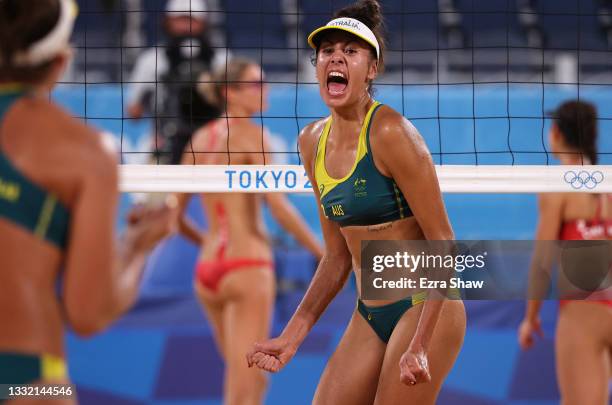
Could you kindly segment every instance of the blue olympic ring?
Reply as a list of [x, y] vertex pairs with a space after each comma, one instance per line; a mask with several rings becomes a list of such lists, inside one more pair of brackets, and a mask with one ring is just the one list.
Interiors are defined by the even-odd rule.
[[584, 187], [588, 189], [594, 189], [599, 183], [603, 182], [604, 178], [604, 174], [600, 171], [595, 171], [591, 173], [583, 170], [578, 172], [573, 171], [569, 171], [565, 173], [564, 178], [565, 182], [571, 185], [575, 189], [580, 189]]

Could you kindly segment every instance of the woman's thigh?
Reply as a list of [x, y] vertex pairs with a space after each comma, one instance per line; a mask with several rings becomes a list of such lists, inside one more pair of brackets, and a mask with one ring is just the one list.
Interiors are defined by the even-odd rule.
[[556, 340], [557, 373], [563, 405], [598, 405], [608, 404], [609, 396], [610, 360], [610, 350], [612, 346], [612, 310], [608, 307], [595, 303], [576, 302], [565, 305], [561, 310], [557, 327]]
[[219, 292], [223, 300], [222, 323], [226, 353], [234, 359], [226, 358], [227, 362], [236, 361], [246, 364], [246, 354], [255, 342], [264, 340], [268, 338], [273, 311], [275, 294], [275, 282], [273, 272], [266, 268], [255, 268], [237, 271], [226, 276], [228, 279]]
[[375, 400], [374, 405], [393, 405], [406, 403], [423, 405], [434, 404], [443, 382], [453, 365], [462, 346], [466, 325], [465, 311], [462, 301], [446, 301], [443, 307], [433, 333], [429, 347], [428, 354], [429, 369], [432, 381], [428, 383], [421, 383], [414, 386], [407, 386], [400, 381], [400, 359], [407, 349], [416, 331], [423, 305], [419, 305], [408, 310], [399, 321], [389, 341], [385, 355]]
[[223, 324], [223, 320], [224, 300], [220, 299], [215, 292], [208, 290], [200, 284], [197, 278], [194, 282], [194, 290], [197, 298], [210, 324], [213, 333], [213, 337], [219, 352], [224, 359], [225, 357], [224, 345], [225, 335]]
[[264, 372], [254, 367], [249, 369], [246, 359], [247, 352], [252, 349], [254, 343], [268, 339], [274, 304], [275, 288], [273, 273], [268, 269], [249, 269], [228, 275], [232, 278], [226, 282], [220, 292], [225, 299], [222, 316], [222, 320], [224, 339], [223, 343], [225, 355], [225, 403], [230, 404], [260, 404], [265, 390], [266, 380]]
[[357, 311], [354, 311], [353, 315], [345, 332], [338, 346], [329, 361], [322, 375], [313, 400], [313, 404], [318, 405], [372, 405], [375, 396], [377, 384], [386, 346]]

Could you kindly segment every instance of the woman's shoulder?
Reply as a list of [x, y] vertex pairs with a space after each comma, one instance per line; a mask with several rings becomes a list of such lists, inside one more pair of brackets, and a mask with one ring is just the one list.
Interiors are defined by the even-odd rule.
[[400, 113], [389, 106], [383, 105], [377, 111], [370, 124], [370, 142], [374, 148], [381, 148], [386, 149], [401, 145], [417, 150], [425, 146], [424, 141], [419, 132], [413, 124]]
[[79, 118], [75, 117], [72, 113], [68, 111], [61, 106], [49, 100], [39, 97], [24, 97], [17, 109], [18, 114], [27, 119], [19, 119], [24, 125], [45, 127], [50, 131], [64, 130], [67, 136], [75, 135], [79, 134], [87, 136], [92, 136], [96, 132], [89, 126]]
[[6, 135], [8, 148], [4, 151], [11, 156], [21, 156], [14, 161], [19, 171], [36, 183], [55, 194], [69, 207], [84, 184], [95, 182], [98, 186], [106, 189], [117, 188], [117, 150], [109, 135], [105, 135], [93, 129], [67, 111], [44, 98], [24, 97], [14, 108], [5, 122]]
[[12, 125], [21, 129], [26, 129], [41, 141], [48, 140], [51, 145], [56, 144], [63, 147], [67, 146], [64, 142], [70, 141], [70, 147], [85, 148], [90, 148], [95, 152], [102, 152], [108, 149], [108, 144], [99, 132], [79, 118], [73, 116], [73, 114], [51, 101], [38, 97], [25, 97], [16, 109], [16, 115]]
[[326, 117], [313, 122], [312, 122], [307, 125], [301, 130], [298, 138], [300, 149], [304, 152], [309, 152], [314, 150], [316, 144], [317, 144], [329, 117]]
[[372, 119], [371, 126], [374, 131], [373, 132], [378, 135], [406, 134], [410, 134], [414, 128], [411, 122], [400, 113], [388, 105], [381, 105], [376, 112]]
[[100, 171], [106, 171], [110, 169], [114, 169], [117, 163], [117, 149], [111, 136], [95, 129], [60, 106], [50, 101], [38, 98], [30, 98], [25, 100], [24, 109], [24, 116], [33, 118], [25, 120], [24, 126], [28, 128], [40, 137], [44, 137], [41, 141], [41, 145], [44, 145], [49, 154], [56, 156], [65, 164], [74, 166], [81, 170], [86, 170], [92, 167], [99, 167]]
[[540, 212], [557, 212], [561, 216], [562, 216], [564, 209], [567, 204], [569, 197], [567, 193], [539, 193], [537, 199]]

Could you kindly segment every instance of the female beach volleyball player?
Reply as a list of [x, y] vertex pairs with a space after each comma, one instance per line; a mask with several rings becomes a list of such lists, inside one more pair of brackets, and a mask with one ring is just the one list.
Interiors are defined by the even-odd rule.
[[[361, 240], [393, 240], [416, 239], [453, 240], [453, 233], [445, 211], [431, 157], [418, 131], [398, 113], [372, 99], [370, 86], [383, 66], [383, 44], [380, 32], [382, 21], [380, 6], [376, 0], [363, 0], [337, 12], [334, 20], [310, 34], [308, 42], [316, 51], [316, 69], [321, 97], [331, 111], [331, 117], [309, 124], [300, 134], [300, 146], [304, 163], [315, 190], [325, 242], [325, 254], [302, 302], [280, 337], [256, 345], [247, 356], [249, 365], [276, 372], [290, 360], [313, 325], [344, 284], [352, 267], [359, 281]], [[462, 301], [424, 300], [413, 297], [395, 302], [360, 300], [343, 337], [322, 375], [313, 404], [434, 404], [443, 381], [453, 364], [462, 344], [465, 328], [465, 313]], [[355, 185], [365, 188], [360, 195], [354, 189]]]
[[69, 40], [76, 15], [76, 5], [70, 0], [0, 0], [0, 262], [0, 383], [22, 384], [58, 382], [68, 382], [63, 337], [65, 325], [85, 336], [99, 331], [130, 307], [135, 299], [146, 252], [169, 231], [172, 218], [168, 209], [141, 209], [131, 213], [127, 232], [117, 244], [114, 227], [118, 197], [118, 177], [115, 157], [100, 135], [51, 102], [48, 95], [63, 71], [70, 56]]
[[[612, 299], [608, 297], [598, 297], [596, 293], [584, 300], [578, 301], [561, 300], [556, 336], [556, 358], [557, 374], [563, 405], [608, 405], [609, 395], [609, 381], [612, 374]], [[541, 194], [539, 198], [539, 221], [536, 234], [536, 240], [612, 240], [612, 196], [603, 194], [574, 193], [556, 194]], [[597, 114], [593, 105], [580, 101], [569, 101], [562, 104], [554, 113], [554, 120], [550, 130], [550, 146], [556, 157], [565, 165], [597, 164]], [[529, 300], [527, 306], [526, 314], [518, 332], [519, 343], [523, 349], [532, 348], [535, 335], [542, 335], [539, 313], [541, 300]]]
[[[302, 219], [282, 193], [252, 194], [210, 193], [203, 196], [201, 201], [209, 223], [209, 228], [204, 238], [182, 214], [179, 230], [203, 248], [196, 271], [195, 290], [211, 323], [219, 350], [226, 364], [224, 404], [261, 404], [265, 390], [265, 377], [261, 371], [244, 367], [244, 355], [254, 341], [268, 339], [275, 294], [273, 254], [262, 216], [262, 202], [266, 202], [276, 220], [319, 259], [323, 255], [321, 246]], [[225, 111], [220, 118], [208, 124], [196, 133], [193, 140], [194, 155], [186, 152], [182, 160], [186, 164], [209, 164], [264, 164], [264, 155], [269, 149], [266, 129], [252, 121], [251, 117], [266, 109], [267, 91], [260, 66], [247, 59], [235, 58], [207, 78], [202, 89], [207, 99]], [[181, 195], [179, 204], [182, 212], [188, 200], [187, 195]], [[266, 162], [272, 161], [269, 155]]]

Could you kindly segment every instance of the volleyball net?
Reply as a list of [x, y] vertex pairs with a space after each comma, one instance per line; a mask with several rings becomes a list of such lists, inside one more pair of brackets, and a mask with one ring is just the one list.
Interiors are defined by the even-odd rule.
[[[457, 193], [612, 192], [612, 4], [598, 0], [428, 0], [422, 1], [382, 0], [388, 48], [385, 55], [386, 71], [375, 81], [376, 99], [402, 113], [422, 133], [435, 162], [442, 190]], [[269, 89], [268, 109], [251, 119], [271, 133], [273, 159], [260, 166], [238, 166], [231, 164], [231, 149], [229, 166], [163, 165], [164, 146], [158, 141], [162, 126], [183, 121], [193, 130], [201, 119], [193, 92], [178, 97], [183, 105], [161, 100], [203, 79], [194, 73], [201, 67], [189, 61], [187, 77], [185, 71], [171, 74], [163, 59], [172, 52], [172, 42], [167, 35], [167, 2], [136, 0], [113, 1], [89, 0], [80, 2], [81, 12], [73, 39], [77, 51], [74, 66], [54, 94], [80, 118], [115, 136], [121, 157], [121, 190], [131, 192], [311, 192], [299, 154], [297, 135], [306, 124], [329, 114], [319, 96], [306, 37], [311, 30], [327, 22], [335, 10], [351, 2], [336, 0], [206, 0], [204, 11], [192, 0], [182, 14], [204, 19], [211, 52], [228, 67], [235, 56], [246, 56], [258, 62], [264, 71]], [[559, 166], [547, 138], [552, 119], [549, 112], [563, 102], [571, 99], [587, 101], [598, 107], [598, 165]], [[151, 90], [148, 108], [138, 118], [130, 114], [128, 107], [140, 85]], [[147, 67], [155, 73], [152, 80], [135, 79], [134, 72], [144, 51], [154, 55]], [[179, 54], [193, 56], [196, 44], [182, 41], [177, 48]], [[207, 152], [186, 141], [184, 152], [195, 156]]]

